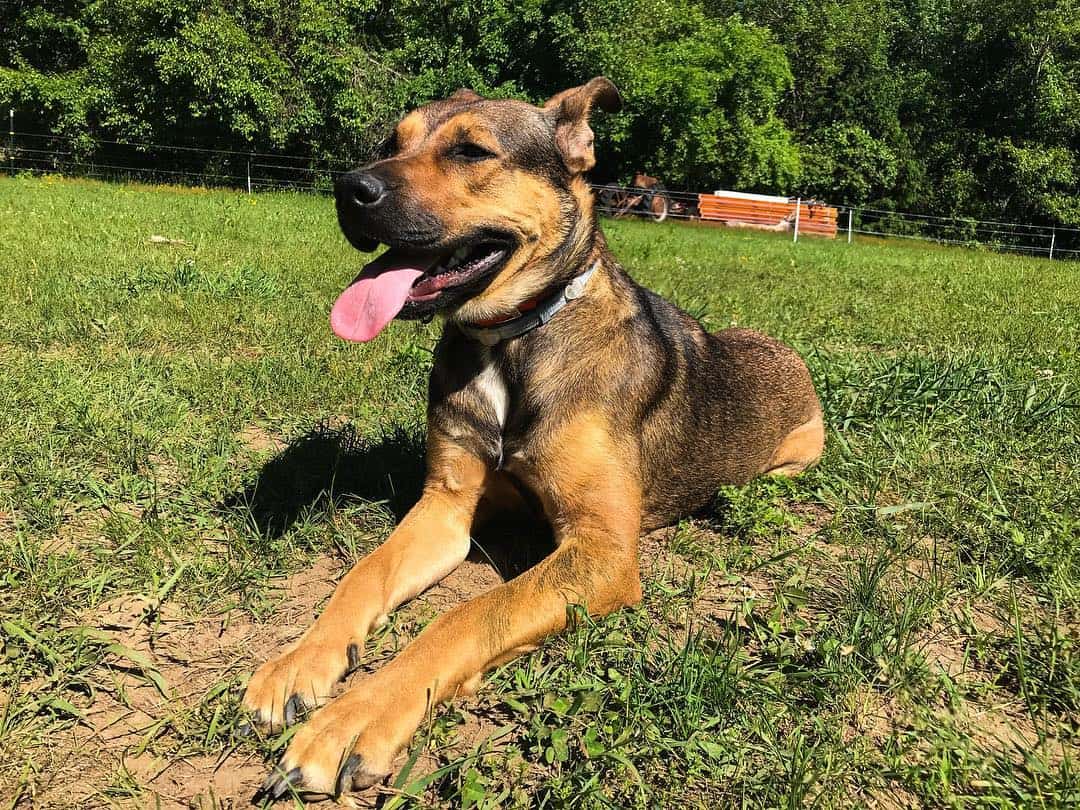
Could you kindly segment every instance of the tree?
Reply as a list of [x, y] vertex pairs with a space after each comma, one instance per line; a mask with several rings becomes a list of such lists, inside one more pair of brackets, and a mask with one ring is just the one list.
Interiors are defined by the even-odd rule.
[[659, 175], [672, 187], [708, 189], [718, 186], [821, 197], [835, 202], [1080, 226], [1080, 0], [658, 0], [137, 0], [42, 0], [35, 4], [0, 4], [0, 103], [18, 106], [20, 122], [69, 135], [180, 144], [217, 149], [278, 150], [357, 163], [367, 159], [403, 110], [466, 86], [491, 95], [542, 101], [563, 88], [603, 73], [613, 79], [626, 97], [623, 113], [596, 122], [602, 152], [599, 179], [625, 179], [636, 169]]

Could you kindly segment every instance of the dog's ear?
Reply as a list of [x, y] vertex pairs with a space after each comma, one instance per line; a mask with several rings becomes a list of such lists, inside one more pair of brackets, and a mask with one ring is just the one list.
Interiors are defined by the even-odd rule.
[[589, 115], [594, 106], [606, 112], [617, 112], [622, 107], [622, 99], [616, 86], [606, 77], [600, 76], [583, 85], [560, 92], [546, 102], [543, 108], [555, 114], [555, 136], [557, 145], [569, 170], [576, 174], [586, 172], [596, 164], [593, 146], [594, 134], [589, 125]]
[[450, 100], [466, 102], [470, 102], [482, 100], [481, 96], [472, 90], [467, 88], [460, 88], [447, 98]]

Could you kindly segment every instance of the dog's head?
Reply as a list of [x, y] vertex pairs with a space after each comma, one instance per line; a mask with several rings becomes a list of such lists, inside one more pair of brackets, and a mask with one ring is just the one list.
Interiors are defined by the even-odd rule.
[[409, 113], [397, 126], [383, 159], [339, 177], [334, 189], [341, 231], [356, 248], [370, 252], [383, 243], [389, 248], [366, 267], [335, 304], [331, 318], [335, 333], [348, 340], [371, 340], [395, 317], [414, 319], [442, 312], [467, 322], [501, 315], [575, 272], [588, 249], [593, 227], [591, 193], [582, 176], [595, 162], [589, 116], [594, 108], [616, 112], [622, 103], [612, 82], [599, 76], [584, 85], [558, 93], [541, 108], [516, 100], [487, 100], [466, 89]]

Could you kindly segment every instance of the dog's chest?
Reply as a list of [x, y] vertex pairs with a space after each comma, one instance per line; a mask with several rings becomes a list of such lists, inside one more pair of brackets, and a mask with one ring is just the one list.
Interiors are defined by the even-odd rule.
[[473, 367], [467, 379], [462, 381], [455, 392], [453, 384], [447, 398], [448, 409], [444, 411], [443, 426], [452, 437], [485, 458], [497, 469], [503, 468], [505, 434], [512, 408], [512, 394], [506, 371], [487, 348], [472, 357]]
[[527, 407], [521, 385], [513, 382], [513, 370], [498, 358], [485, 353], [479, 372], [475, 376], [470, 387], [473, 399], [482, 415], [483, 431], [489, 438], [489, 445], [492, 449], [491, 460], [497, 469], [508, 469], [516, 466], [528, 456], [526, 449], [530, 442], [535, 420], [524, 418], [521, 409]]
[[543, 421], [536, 416], [536, 403], [531, 399], [513, 369], [495, 360], [486, 363], [474, 379], [473, 389], [476, 402], [484, 403], [482, 409], [487, 415], [485, 421], [488, 433], [497, 436], [491, 458], [495, 468], [526, 477], [534, 462], [531, 446], [536, 441], [537, 433], [543, 430]]
[[525, 459], [536, 428], [535, 405], [526, 393], [527, 387], [522, 369], [498, 347], [490, 348], [462, 342], [449, 344], [438, 349], [433, 373], [429, 417], [441, 433], [487, 461], [496, 469], [508, 469]]
[[506, 425], [510, 404], [510, 390], [503, 369], [491, 356], [489, 351], [485, 350], [482, 360], [482, 366], [474, 381], [476, 395], [479, 400], [494, 417], [501, 436]]

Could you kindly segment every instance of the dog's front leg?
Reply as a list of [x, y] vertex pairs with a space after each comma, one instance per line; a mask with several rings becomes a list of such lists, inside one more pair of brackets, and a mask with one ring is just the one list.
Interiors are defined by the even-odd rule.
[[384, 622], [390, 611], [447, 575], [465, 559], [470, 545], [470, 529], [489, 468], [477, 457], [436, 436], [429, 436], [428, 475], [422, 498], [381, 546], [359, 562], [341, 581], [322, 614], [290, 650], [261, 666], [249, 681], [243, 701], [257, 722], [277, 729], [292, 723], [303, 710], [320, 705], [330, 698], [333, 687], [357, 661], [365, 638], [372, 628]]
[[616, 466], [626, 459], [606, 443], [591, 446], [569, 445], [563, 457], [545, 465], [548, 473], [560, 476], [549, 494], [558, 499], [554, 519], [559, 548], [532, 570], [458, 607], [436, 620], [390, 663], [314, 714], [293, 738], [279, 766], [263, 787], [269, 796], [283, 795], [291, 785], [300, 792], [337, 794], [350, 787], [373, 783], [390, 771], [394, 757], [409, 741], [428, 711], [435, 704], [475, 689], [484, 671], [536, 646], [544, 637], [566, 627], [568, 605], [582, 605], [593, 615], [601, 615], [641, 600], [637, 545], [640, 522], [640, 492], [633, 476]]

